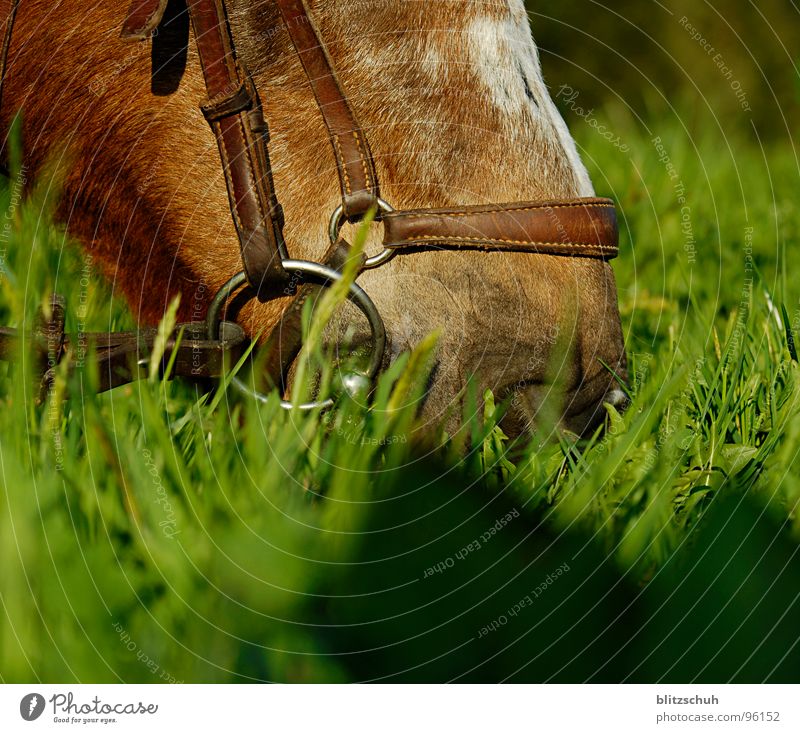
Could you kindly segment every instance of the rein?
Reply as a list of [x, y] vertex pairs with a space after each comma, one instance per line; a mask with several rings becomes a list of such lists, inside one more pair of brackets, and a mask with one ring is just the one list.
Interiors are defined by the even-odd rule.
[[[269, 347], [267, 371], [282, 383], [302, 344], [301, 317], [304, 303], [322, 288], [342, 279], [341, 271], [351, 248], [340, 234], [345, 222], [358, 223], [371, 211], [384, 228], [383, 251], [361, 260], [359, 272], [384, 266], [396, 256], [429, 250], [469, 250], [518, 252], [609, 260], [618, 255], [618, 233], [615, 206], [610, 199], [590, 198], [493, 204], [449, 209], [396, 210], [381, 197], [379, 181], [369, 142], [348, 99], [305, 0], [274, 0], [302, 65], [326, 127], [337, 166], [342, 202], [332, 214], [329, 230], [330, 246], [320, 262], [291, 259], [283, 233], [284, 212], [276, 197], [268, 151], [269, 133], [256, 86], [237, 55], [224, 0], [186, 0], [208, 95], [201, 108], [218, 144], [243, 267], [219, 292], [210, 306], [204, 335], [189, 324], [182, 325], [188, 335], [170, 342], [180, 356], [202, 342], [202, 376], [221, 376], [228, 356], [241, 355], [245, 336], [239, 326], [221, 319], [228, 299], [240, 292], [263, 302], [288, 295], [295, 296], [267, 341]], [[383, 362], [386, 336], [381, 316], [365, 291], [353, 282], [347, 296], [366, 316], [372, 332], [372, 356], [367, 371], [344, 378], [345, 390], [362, 390], [374, 380]], [[124, 22], [122, 38], [134, 41], [146, 41], [158, 30], [169, 0], [133, 0]], [[129, 335], [120, 334], [123, 369], [116, 368], [118, 376], [100, 384], [104, 389], [137, 378], [131, 363], [141, 364], [153, 337], [138, 338], [132, 347]], [[4, 28], [0, 75], [0, 104], [14, 17], [19, 0], [0, 0], [0, 22]], [[184, 358], [175, 358], [176, 375], [187, 377]], [[262, 401], [267, 398], [234, 379], [236, 386]], [[0, 329], [0, 357], [11, 335]], [[300, 406], [312, 408], [333, 404], [328, 400]]]

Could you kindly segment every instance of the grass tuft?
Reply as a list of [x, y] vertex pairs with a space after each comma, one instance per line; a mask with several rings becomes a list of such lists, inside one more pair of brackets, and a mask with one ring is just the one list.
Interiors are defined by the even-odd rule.
[[[683, 180], [691, 183], [689, 220], [649, 133], [617, 111], [613, 116], [631, 160], [588, 130], [581, 139], [587, 159], [607, 176], [598, 186], [622, 202], [623, 255], [616, 265], [630, 366], [630, 407], [623, 415], [608, 407], [608, 429], [584, 441], [542, 429], [523, 445], [509, 441], [497, 424], [503, 409], [486, 393], [480, 412], [474, 386], [465, 391], [465, 414], [474, 415], [456, 436], [420, 423], [416, 410], [437, 349], [434, 333], [380, 376], [371, 406], [347, 398], [330, 412], [284, 411], [276, 394], [264, 404], [242, 400], [224, 384], [209, 396], [194, 386], [154, 378], [98, 396], [90, 353], [82, 369], [58, 372], [44, 405], [32, 398], [30, 344], [24, 344], [13, 365], [0, 368], [0, 534], [4, 570], [0, 578], [0, 679], [13, 682], [450, 680], [579, 681], [796, 680], [797, 656], [786, 652], [797, 638], [785, 616], [800, 591], [796, 554], [800, 531], [800, 477], [795, 466], [800, 432], [796, 345], [800, 291], [782, 276], [784, 254], [799, 235], [795, 179], [785, 148], [758, 149], [743, 137], [729, 140], [736, 157], [726, 158], [711, 137], [690, 137], [679, 122], [662, 121], [658, 133]], [[120, 329], [131, 319], [95, 270], [89, 253], [79, 253], [52, 223], [53, 206], [41, 187], [19, 201], [13, 181], [0, 194], [0, 208], [8, 213], [0, 287], [0, 319], [25, 331], [52, 289], [67, 295], [69, 331]], [[341, 284], [328, 290], [313, 319], [309, 317], [295, 400], [336, 383], [322, 345], [322, 327], [345, 296], [352, 270]], [[757, 628], [770, 630], [754, 655], [753, 594], [758, 597]], [[749, 172], [747, 208], [737, 199], [739, 167]]]

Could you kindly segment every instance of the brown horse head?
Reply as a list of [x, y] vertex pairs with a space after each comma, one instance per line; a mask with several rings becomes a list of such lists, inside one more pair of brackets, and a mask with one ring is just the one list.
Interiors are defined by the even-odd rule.
[[[201, 318], [215, 290], [242, 268], [215, 142], [197, 106], [205, 91], [182, 0], [170, 0], [163, 25], [154, 39], [134, 46], [119, 39], [125, 8], [68, 1], [27, 0], [20, 8], [10, 50], [2, 120], [7, 126], [13, 109], [24, 110], [24, 141], [29, 167], [35, 170], [64, 145], [71, 160], [60, 211], [71, 233], [90, 249], [143, 322], [158, 321], [172, 296], [182, 293], [183, 319]], [[573, 142], [546, 89], [522, 0], [408, 2], [396, 0], [354, 3], [349, 0], [315, 0], [308, 4], [372, 149], [384, 196], [397, 209], [452, 207], [500, 201], [560, 199], [593, 196], [593, 188]], [[359, 279], [384, 316], [393, 355], [412, 347], [433, 330], [442, 332], [435, 375], [425, 408], [435, 418], [456, 401], [470, 374], [501, 397], [512, 392], [517, 423], [534, 417], [541, 401], [555, 383], [564, 400], [564, 425], [582, 433], [602, 420], [602, 402], [619, 403], [623, 398], [607, 365], [624, 379], [625, 362], [613, 272], [604, 260], [508, 252], [428, 251], [396, 259]], [[253, 75], [273, 137], [270, 146], [276, 190], [285, 210], [287, 247], [294, 258], [318, 260], [327, 245], [327, 222], [340, 197], [335, 161], [320, 113], [290, 39], [271, 0], [237, 0], [227, 4], [241, 62]], [[287, 304], [283, 299], [245, 308], [241, 322], [253, 333], [271, 328]]]

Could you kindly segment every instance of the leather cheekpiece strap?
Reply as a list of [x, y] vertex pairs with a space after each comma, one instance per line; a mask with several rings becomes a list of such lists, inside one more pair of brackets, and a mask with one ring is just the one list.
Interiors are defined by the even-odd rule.
[[396, 250], [443, 249], [466, 249], [528, 252], [532, 253], [612, 259], [618, 255], [618, 231], [615, 204], [610, 200], [601, 197], [549, 202], [523, 202], [503, 205], [475, 206], [451, 210], [397, 211], [384, 215], [385, 247]]
[[[324, 293], [324, 286], [313, 282], [306, 282], [298, 288], [297, 293], [285, 310], [263, 346], [268, 354], [264, 366], [264, 372], [271, 380], [273, 384], [285, 391], [288, 381], [289, 370], [300, 352], [303, 342], [303, 311], [308, 300], [314, 302]], [[340, 239], [330, 245], [321, 261], [323, 265], [340, 272], [343, 270], [351, 253], [351, 248], [344, 240]]]
[[230, 28], [222, 0], [187, 0], [209, 99], [202, 108], [218, 142], [232, 213], [240, 244], [243, 263], [248, 282], [262, 300], [270, 299], [286, 280], [286, 274], [281, 262], [286, 252], [283, 237], [283, 212], [276, 199], [267, 149], [268, 131], [255, 85], [236, 60]]
[[359, 219], [371, 208], [377, 204], [380, 193], [373, 158], [367, 140], [345, 95], [319, 31], [309, 13], [304, 0], [275, 0], [309, 81], [330, 136], [340, 180], [344, 214], [351, 221]]

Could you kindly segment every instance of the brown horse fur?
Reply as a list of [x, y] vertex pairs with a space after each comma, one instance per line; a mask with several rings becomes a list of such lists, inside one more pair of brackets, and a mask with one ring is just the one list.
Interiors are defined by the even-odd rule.
[[[35, 174], [49, 158], [64, 152], [70, 161], [59, 212], [70, 233], [91, 253], [143, 323], [157, 322], [175, 293], [182, 293], [181, 319], [200, 318], [217, 288], [241, 267], [216, 146], [198, 106], [205, 89], [182, 0], [170, 0], [166, 24], [151, 42], [132, 43], [119, 40], [126, 3], [84, 3], [77, 0], [25, 0], [20, 7], [11, 47], [1, 122], [6, 130], [14, 110], [23, 109], [26, 164]], [[384, 198], [400, 209], [593, 195], [591, 183], [544, 84], [522, 0], [314, 0], [309, 4], [375, 155]], [[415, 344], [425, 335], [440, 328], [439, 367], [426, 407], [433, 418], [447, 408], [472, 373], [484, 387], [517, 391], [520, 410], [532, 416], [556, 369], [567, 399], [565, 424], [579, 431], [596, 422], [602, 400], [619, 397], [601, 360], [624, 373], [624, 351], [611, 266], [598, 260], [508, 253], [430, 252], [400, 258], [359, 280], [384, 314], [394, 354]], [[288, 247], [293, 258], [318, 259], [326, 246], [326, 225], [339, 197], [335, 166], [325, 129], [300, 65], [271, 0], [235, 0], [228, 5], [240, 57], [256, 79], [272, 134], [271, 152], [278, 195], [286, 210]], [[253, 333], [274, 324], [286, 302], [275, 301], [247, 308], [241, 322]]]

